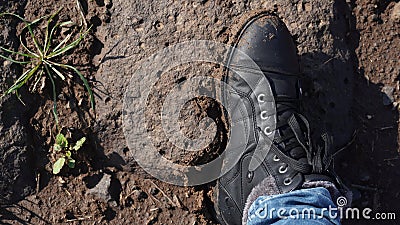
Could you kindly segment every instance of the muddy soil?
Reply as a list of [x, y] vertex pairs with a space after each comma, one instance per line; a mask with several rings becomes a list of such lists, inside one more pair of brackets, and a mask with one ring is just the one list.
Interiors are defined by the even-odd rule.
[[[49, 14], [62, 7], [58, 20], [72, 20], [75, 25], [70, 32], [77, 34], [79, 26], [92, 25], [91, 31], [78, 48], [59, 60], [77, 66], [87, 78], [95, 93], [96, 109], [92, 111], [82, 82], [77, 77], [57, 84], [60, 125], [69, 138], [75, 141], [84, 136], [89, 139], [76, 159], [78, 163], [75, 169], [63, 169], [59, 176], [51, 175], [51, 166], [55, 159], [49, 151], [57, 131], [51, 110], [52, 106], [50, 84], [40, 93], [30, 93], [26, 87], [21, 92], [26, 106], [22, 105], [14, 95], [0, 99], [0, 223], [13, 224], [218, 224], [214, 217], [212, 195], [214, 183], [193, 187], [181, 187], [159, 181], [148, 174], [137, 164], [125, 140], [123, 129], [123, 97], [134, 70], [146, 59], [161, 49], [187, 40], [211, 40], [231, 45], [235, 40], [239, 26], [246, 18], [260, 10], [268, 10], [277, 13], [287, 25], [296, 42], [304, 74], [304, 108], [316, 137], [326, 130], [334, 134], [335, 149], [347, 148], [336, 154], [335, 166], [346, 183], [358, 193], [354, 202], [357, 207], [369, 207], [378, 212], [396, 212], [400, 218], [400, 173], [398, 113], [400, 109], [399, 85], [400, 65], [399, 55], [400, 43], [400, 2], [376, 0], [276, 1], [127, 1], [107, 0], [85, 1], [59, 1], [27, 0], [23, 1], [0, 1], [0, 12], [14, 12], [30, 20]], [[186, 152], [175, 146], [163, 131], [161, 113], [166, 96], [177, 85], [195, 76], [209, 76], [219, 80], [224, 71], [217, 65], [210, 63], [189, 63], [161, 73], [157, 82], [147, 85], [153, 87], [146, 106], [146, 118], [147, 128], [159, 153], [172, 162], [183, 165], [195, 165], [209, 162], [223, 152], [227, 143], [229, 127], [220, 104], [212, 98], [200, 97], [191, 100], [180, 109], [179, 125], [186, 136], [193, 139], [210, 124], [197, 124], [208, 116], [216, 125], [216, 132], [208, 135], [214, 140], [199, 152]], [[22, 25], [12, 18], [1, 18], [0, 23], [0, 45], [15, 49], [21, 49], [17, 35]], [[23, 69], [0, 58], [0, 90], [5, 90]], [[343, 224], [398, 224], [398, 221], [369, 221], [347, 220]], [[209, 83], [207, 87], [210, 93], [216, 92], [215, 84]]]

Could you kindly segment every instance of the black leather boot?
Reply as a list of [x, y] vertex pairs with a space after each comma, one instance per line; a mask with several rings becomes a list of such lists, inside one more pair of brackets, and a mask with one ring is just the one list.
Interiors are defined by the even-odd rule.
[[[218, 180], [214, 193], [215, 206], [218, 219], [222, 224], [241, 224], [243, 212], [247, 198], [252, 189], [266, 178], [271, 177], [274, 184], [271, 190], [264, 192], [271, 194], [280, 194], [303, 188], [305, 182], [322, 181], [331, 182], [337, 186], [341, 185], [331, 169], [331, 160], [329, 146], [330, 137], [323, 135], [319, 145], [313, 144], [310, 139], [310, 132], [308, 123], [305, 117], [300, 114], [299, 102], [301, 97], [301, 90], [299, 81], [300, 69], [295, 45], [285, 24], [275, 15], [268, 13], [262, 13], [249, 20], [242, 29], [235, 47], [249, 56], [259, 67], [268, 81], [271, 89], [275, 100], [276, 110], [276, 122], [275, 134], [272, 138], [272, 144], [266, 156], [262, 158], [255, 154], [259, 142], [262, 138], [266, 139], [271, 132], [263, 121], [266, 117], [265, 111], [260, 111], [261, 93], [255, 93], [239, 75], [233, 72], [228, 72], [223, 81], [233, 88], [233, 93], [222, 90], [223, 102], [233, 107], [240, 98], [244, 103], [247, 111], [251, 117], [250, 131], [242, 130], [249, 133], [250, 138], [245, 151], [238, 162], [232, 169]], [[228, 63], [228, 67], [241, 67], [242, 70], [246, 70], [246, 64], [242, 62], [243, 58], [237, 51], [232, 51]], [[262, 163], [256, 168], [251, 168], [250, 163], [255, 158]], [[254, 76], [250, 70], [240, 76]], [[238, 130], [231, 138], [237, 138], [244, 135], [237, 135]], [[254, 77], [250, 77], [246, 80], [256, 79]], [[257, 87], [258, 91], [264, 87]]]

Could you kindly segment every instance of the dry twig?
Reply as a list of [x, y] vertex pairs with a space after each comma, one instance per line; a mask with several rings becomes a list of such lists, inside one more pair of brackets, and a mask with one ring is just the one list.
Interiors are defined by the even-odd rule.
[[152, 181], [148, 179], [145, 180], [149, 182], [158, 189], [160, 190], [160, 191], [163, 195], [168, 200], [172, 206], [176, 207], [177, 206], [173, 200], [169, 197], [168, 196], [161, 188]]

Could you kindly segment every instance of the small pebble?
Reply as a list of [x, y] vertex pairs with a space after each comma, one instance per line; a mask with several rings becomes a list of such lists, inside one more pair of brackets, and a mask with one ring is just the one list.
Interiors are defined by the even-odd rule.
[[150, 194], [154, 196], [158, 194], [159, 193], [159, 189], [155, 188], [150, 188], [149, 191]]
[[301, 2], [299, 2], [297, 6], [297, 10], [299, 13], [303, 11], [303, 3]]
[[386, 86], [382, 88], [383, 95], [382, 96], [382, 100], [384, 105], [386, 106], [391, 105], [394, 101], [394, 95], [393, 97], [394, 88], [390, 86]]
[[56, 97], [60, 100], [65, 101], [66, 99], [66, 98], [63, 93], [60, 94]]
[[379, 18], [378, 15], [374, 14], [369, 16], [369, 20], [370, 22], [374, 22], [378, 21]]
[[399, 3], [395, 3], [397, 4], [395, 5], [391, 14], [391, 20], [393, 21], [400, 22], [400, 2], [397, 2]]
[[76, 105], [74, 100], [69, 100], [67, 103], [66, 108], [71, 109], [77, 108], [76, 107]]
[[149, 212], [157, 212], [158, 213], [162, 211], [160, 208], [153, 208], [149, 210], [151, 211]]
[[58, 182], [59, 180], [58, 185], [60, 187], [65, 187], [66, 186], [66, 182], [67, 181], [63, 180], [63, 178], [59, 177]]
[[174, 195], [173, 198], [173, 200], [177, 207], [182, 208], [182, 205], [180, 199], [179, 200], [178, 196]]
[[110, 8], [112, 5], [112, 1], [110, 0], [104, 0], [104, 3], [107, 8]]
[[305, 3], [304, 7], [305, 9], [305, 11], [310, 12], [312, 11], [312, 4], [310, 3]]
[[146, 193], [140, 190], [134, 190], [132, 196], [135, 197], [133, 198], [138, 200], [140, 201], [146, 199], [148, 197]]
[[155, 28], [158, 30], [162, 30], [164, 27], [163, 23], [159, 22], [161, 21], [156, 21], [154, 24]]
[[125, 202], [125, 206], [128, 207], [132, 206], [134, 202], [132, 198], [131, 197], [127, 197], [129, 198], [126, 198]]
[[114, 200], [113, 200], [108, 203], [109, 205], [109, 206], [113, 207], [117, 207], [118, 205], [118, 203]]
[[3, 62], [3, 66], [6, 67], [10, 65], [12, 63], [10, 61], [6, 60]]

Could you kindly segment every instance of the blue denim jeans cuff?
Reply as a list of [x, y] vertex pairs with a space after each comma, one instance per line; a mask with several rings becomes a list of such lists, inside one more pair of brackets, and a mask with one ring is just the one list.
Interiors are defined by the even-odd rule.
[[306, 224], [311, 225], [315, 224], [332, 225], [330, 224], [340, 225], [340, 218], [338, 210], [332, 200], [329, 192], [326, 188], [320, 187], [316, 187], [317, 188], [301, 189], [283, 194], [267, 196], [259, 196], [252, 204], [249, 209], [248, 214], [247, 225], [261, 225], [272, 224], [277, 225], [286, 224]]

